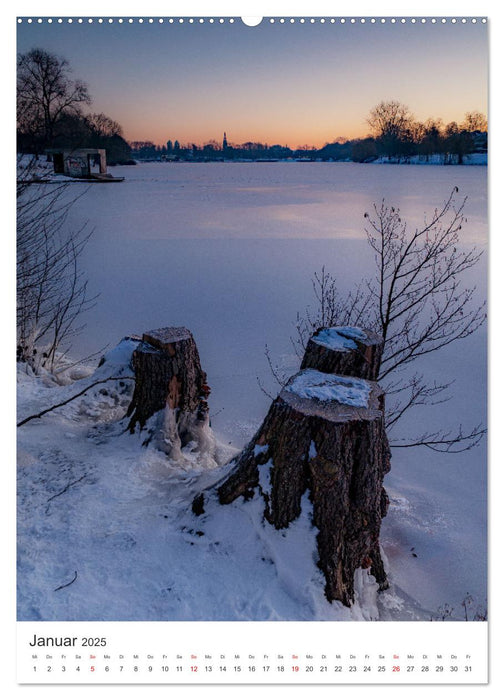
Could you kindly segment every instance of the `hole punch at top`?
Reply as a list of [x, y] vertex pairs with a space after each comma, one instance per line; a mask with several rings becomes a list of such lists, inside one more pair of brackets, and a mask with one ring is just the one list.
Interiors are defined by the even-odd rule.
[[241, 19], [244, 24], [250, 27], [254, 27], [259, 25], [262, 21], [263, 17], [246, 16], [248, 17], [242, 17]]

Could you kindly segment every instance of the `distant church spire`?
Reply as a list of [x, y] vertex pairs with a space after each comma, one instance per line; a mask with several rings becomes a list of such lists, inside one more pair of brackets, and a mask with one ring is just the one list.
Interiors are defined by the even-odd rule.
[[223, 151], [227, 150], [228, 146], [227, 138], [226, 136], [226, 132], [224, 132], [223, 141]]

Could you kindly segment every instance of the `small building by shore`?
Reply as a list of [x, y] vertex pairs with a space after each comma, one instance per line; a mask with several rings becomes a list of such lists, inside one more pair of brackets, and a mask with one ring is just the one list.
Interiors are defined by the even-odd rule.
[[69, 148], [67, 149], [47, 149], [46, 152], [52, 159], [55, 174], [64, 174], [73, 177], [89, 177], [96, 171], [101, 174], [106, 174], [107, 170], [106, 157], [105, 149], [89, 148]]
[[72, 178], [103, 181], [121, 181], [125, 178], [116, 178], [107, 173], [106, 150], [99, 148], [55, 148], [51, 149], [47, 149], [46, 153], [52, 161], [55, 174], [62, 174]]

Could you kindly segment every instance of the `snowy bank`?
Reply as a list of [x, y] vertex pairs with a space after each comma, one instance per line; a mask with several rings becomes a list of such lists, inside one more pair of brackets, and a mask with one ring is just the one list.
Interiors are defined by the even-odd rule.
[[[377, 586], [372, 577], [363, 572], [356, 573], [356, 603], [351, 609], [325, 600], [322, 574], [316, 564], [315, 528], [311, 524], [311, 504], [306, 496], [301, 517], [284, 530], [276, 530], [262, 518], [263, 502], [259, 496], [224, 507], [213, 496], [205, 505], [205, 513], [196, 518], [190, 507], [195, 495], [224, 477], [227, 467], [206, 470], [189, 451], [182, 466], [152, 447], [142, 447], [142, 437], [125, 432], [123, 418], [133, 391], [130, 362], [137, 340], [128, 338], [107, 354], [99, 367], [90, 375], [66, 386], [50, 385], [20, 369], [18, 388], [20, 418], [65, 400], [86, 386], [112, 375], [118, 379], [94, 387], [87, 394], [19, 428], [18, 501], [18, 620], [367, 620], [379, 618]], [[233, 450], [220, 444], [220, 463], [231, 460]]]

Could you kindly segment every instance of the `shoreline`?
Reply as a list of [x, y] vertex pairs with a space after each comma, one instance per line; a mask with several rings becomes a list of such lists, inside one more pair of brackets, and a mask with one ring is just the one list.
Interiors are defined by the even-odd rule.
[[[228, 164], [239, 163], [243, 164], [249, 163], [272, 164], [278, 163], [282, 164], [305, 163], [328, 163], [335, 164], [348, 163], [358, 165], [419, 165], [423, 166], [430, 165], [451, 167], [456, 166], [488, 166], [488, 158], [487, 154], [472, 154], [473, 160], [469, 160], [463, 163], [449, 162], [444, 162], [441, 158], [428, 160], [424, 160], [422, 156], [417, 156], [407, 159], [396, 160], [385, 158], [381, 158], [368, 161], [338, 160], [317, 158], [311, 159], [295, 159], [291, 158], [283, 159], [273, 159], [269, 160], [263, 159], [182, 159], [178, 160], [160, 159], [140, 159], [136, 160], [135, 165], [140, 164], [155, 163], [162, 164], [206, 164], [211, 163]], [[109, 167], [126, 167], [133, 164], [118, 164]]]

